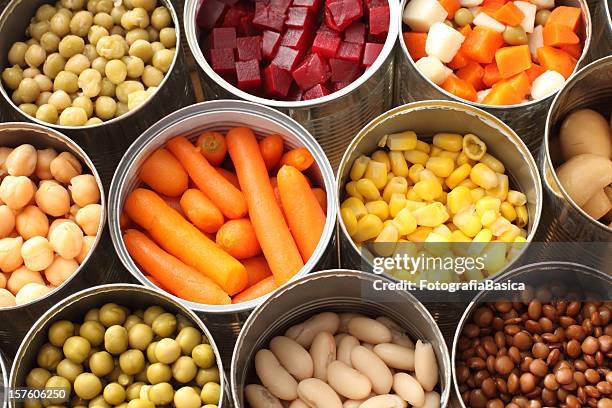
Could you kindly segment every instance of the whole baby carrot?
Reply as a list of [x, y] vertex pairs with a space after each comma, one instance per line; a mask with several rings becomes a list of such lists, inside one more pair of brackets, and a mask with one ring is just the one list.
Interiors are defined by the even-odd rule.
[[238, 189], [240, 190], [240, 185], [237, 177], [235, 173], [231, 172], [231, 171], [221, 167], [215, 167], [215, 170], [222, 176]]
[[223, 249], [231, 255], [240, 260], [253, 257], [261, 253], [261, 247], [257, 240], [253, 226], [249, 219], [245, 218], [244, 219], [230, 220], [221, 226], [218, 230], [216, 236], [216, 243]]
[[327, 211], [327, 196], [325, 190], [324, 190], [320, 188], [312, 188], [312, 190], [315, 196], [321, 207], [326, 214]]
[[245, 268], [240, 262], [224, 251], [176, 211], [169, 206], [155, 193], [146, 189], [139, 188], [129, 193], [125, 206], [126, 211], [132, 220], [146, 230], [155, 242], [172, 255], [214, 281], [226, 292], [230, 295], [238, 293], [246, 287], [248, 278]]
[[224, 218], [221, 212], [209, 199], [204, 193], [197, 189], [188, 189], [182, 196], [180, 200], [180, 206], [183, 212], [192, 223], [201, 230], [207, 233], [213, 233], [217, 232], [224, 222]]
[[124, 234], [124, 242], [128, 251], [133, 259], [147, 274], [151, 275], [153, 283], [181, 298], [190, 301], [207, 304], [229, 304], [231, 301], [228, 295], [213, 281], [166, 252], [140, 231], [129, 229]]
[[261, 154], [268, 170], [269, 171], [276, 167], [283, 154], [284, 150], [284, 140], [281, 135], [277, 134], [271, 134], [260, 140], [259, 143]]
[[250, 287], [262, 280], [272, 275], [272, 273], [266, 260], [264, 256], [261, 255], [246, 259], [241, 261], [245, 267], [248, 275], [248, 283], [247, 287]]
[[141, 166], [139, 176], [141, 180], [155, 191], [160, 194], [172, 197], [180, 196], [188, 187], [188, 177], [187, 173], [181, 164], [169, 151], [164, 148], [160, 148], [150, 155]]
[[264, 279], [253, 285], [234, 297], [233, 296], [232, 302], [233, 304], [249, 301], [260, 297], [270, 293], [279, 287], [278, 286], [273, 276]]
[[196, 144], [200, 149], [201, 152], [211, 165], [215, 166], [219, 166], [223, 161], [227, 152], [227, 147], [225, 139], [219, 132], [203, 132], [198, 138]]
[[246, 200], [248, 204], [249, 214], [258, 240], [271, 269], [277, 284], [281, 285], [293, 277], [304, 265], [295, 242], [284, 219], [283, 215], [275, 200], [274, 193], [265, 164], [260, 152], [258, 143], [252, 130], [243, 127], [231, 129], [226, 136], [230, 156], [233, 162]]
[[280, 166], [287, 165], [292, 166], [296, 168], [301, 171], [304, 171], [310, 167], [314, 162], [314, 158], [310, 152], [307, 148], [296, 148], [285, 153], [282, 157], [280, 161]]
[[277, 177], [279, 190], [284, 211], [292, 234], [303, 258], [305, 262], [311, 257], [321, 238], [326, 220], [326, 216], [321, 207], [307, 181], [305, 176], [297, 169], [291, 166], [283, 166], [279, 171]]
[[221, 211], [227, 218], [234, 219], [244, 217], [247, 213], [247, 206], [244, 198], [241, 192], [215, 170], [193, 144], [184, 137], [179, 136], [167, 141], [167, 148], [176, 156], [187, 171], [190, 177], [202, 192], [207, 195], [210, 199]]

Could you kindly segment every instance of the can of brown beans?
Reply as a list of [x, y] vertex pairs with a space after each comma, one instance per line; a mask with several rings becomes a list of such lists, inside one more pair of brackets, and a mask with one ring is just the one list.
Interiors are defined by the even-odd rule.
[[525, 289], [513, 292], [481, 292], [472, 301], [460, 321], [453, 343], [453, 379], [456, 393], [461, 396], [461, 407], [506, 407], [510, 406], [541, 407], [545, 406], [594, 407], [608, 406], [611, 402], [612, 384], [609, 361], [612, 348], [611, 303], [612, 280], [610, 274], [573, 263], [547, 262], [525, 266], [498, 277], [497, 282], [509, 281], [525, 284]]

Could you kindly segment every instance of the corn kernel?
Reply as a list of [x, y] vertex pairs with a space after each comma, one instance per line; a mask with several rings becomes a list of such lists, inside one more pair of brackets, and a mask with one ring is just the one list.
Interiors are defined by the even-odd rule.
[[433, 136], [433, 144], [439, 148], [453, 152], [458, 152], [462, 150], [463, 144], [463, 138], [460, 134], [446, 133], [439, 133]]
[[341, 208], [347, 208], [351, 209], [358, 221], [362, 217], [367, 214], [367, 210], [363, 202], [359, 199], [355, 197], [350, 197], [345, 199], [343, 203], [341, 204]]
[[474, 163], [475, 164], [473, 160], [469, 159], [465, 152], [460, 152], [456, 159], [456, 163], [459, 167], [460, 166], [464, 164], [470, 164], [471, 167]]
[[486, 229], [482, 229], [473, 239], [471, 243], [469, 244], [469, 248], [468, 253], [472, 256], [477, 256], [482, 253], [486, 246], [486, 244], [490, 242], [493, 236], [490, 230]]
[[516, 212], [513, 205], [506, 201], [505, 201], [501, 203], [500, 210], [501, 215], [505, 218], [511, 222], [513, 222], [516, 218]]
[[508, 191], [507, 200], [509, 203], [515, 206], [521, 206], [526, 204], [527, 200], [527, 198], [525, 194], [521, 192], [513, 190], [509, 190], [511, 191]]
[[422, 227], [417, 227], [417, 229], [411, 234], [407, 235], [407, 239], [412, 242], [425, 242], [425, 241], [427, 237], [433, 230], [432, 228], [428, 227], [424, 227], [420, 226]]
[[368, 214], [358, 219], [357, 229], [356, 233], [353, 235], [353, 239], [357, 242], [363, 242], [374, 238], [379, 235], [383, 228], [383, 223], [380, 218], [372, 214]]
[[471, 242], [471, 238], [470, 238], [464, 234], [461, 230], [456, 230], [451, 232], [451, 241], [453, 242], [462, 243]]
[[386, 185], [387, 181], [387, 168], [386, 164], [372, 160], [368, 164], [364, 176], [366, 178], [372, 180], [376, 188], [380, 190]]
[[493, 234], [494, 236], [499, 237], [510, 230], [514, 225], [509, 221], [503, 217], [500, 216], [491, 224], [489, 228]]
[[[481, 217], [481, 222], [483, 226], [489, 228], [497, 218], [497, 214], [494, 210], [490, 209], [486, 209], [482, 214]], [[366, 203], [366, 207], [367, 209], [367, 205]]]
[[478, 161], [483, 157], [486, 152], [487, 148], [486, 144], [479, 138], [473, 134], [466, 134], [463, 139], [462, 144], [463, 151], [467, 156], [470, 159]]
[[447, 200], [447, 206], [449, 210], [452, 214], [456, 214], [468, 207], [473, 203], [469, 188], [461, 186], [455, 188], [450, 192], [448, 193]]
[[483, 197], [476, 202], [476, 211], [479, 216], [483, 217], [485, 212], [488, 210], [493, 210], [495, 215], [499, 213], [501, 202], [499, 199], [492, 197]]
[[413, 214], [419, 226], [435, 227], [446, 222], [450, 218], [445, 206], [439, 202], [434, 202], [424, 207], [414, 210]]
[[388, 219], [384, 221], [383, 222], [383, 228], [389, 226], [387, 225], [392, 225], [393, 221], [392, 219]]
[[441, 152], [444, 150], [440, 148], [440, 147], [432, 145], [430, 151], [430, 156], [436, 156]]
[[350, 172], [350, 176], [351, 180], [356, 181], [360, 179], [364, 176], [367, 166], [370, 161], [370, 158], [364, 155], [361, 155], [354, 161]]
[[404, 239], [399, 239], [395, 250], [395, 254], [399, 254], [401, 255], [405, 254], [411, 257], [412, 257], [416, 256], [417, 252], [417, 245], [414, 243]]
[[472, 167], [467, 162], [454, 169], [446, 179], [445, 183], [448, 187], [452, 189], [456, 187], [462, 181], [467, 179], [470, 174]]
[[419, 197], [414, 190], [414, 188], [410, 188], [407, 193], [406, 195], [408, 200], [415, 201], [420, 201], [420, 199]]
[[520, 236], [523, 238], [527, 238], [527, 231], [523, 228], [521, 228], [520, 231]]
[[386, 167], [386, 171], [389, 172], [391, 169], [391, 164], [387, 152], [383, 150], [376, 150], [371, 156], [371, 160], [382, 163], [384, 163]]
[[437, 156], [439, 157], [430, 157], [426, 164], [426, 169], [430, 170], [436, 176], [445, 178], [449, 176], [453, 172], [454, 168], [454, 160], [450, 158]]
[[439, 234], [435, 232], [431, 232], [426, 238], [424, 247], [427, 252], [433, 255], [441, 257], [450, 251], [450, 237]]
[[482, 228], [482, 223], [480, 217], [476, 213], [475, 206], [472, 205], [456, 214], [453, 218], [453, 222], [459, 229], [462, 232], [467, 236], [472, 238], [476, 236], [480, 232]]
[[436, 200], [440, 202], [445, 205], [447, 204], [447, 200], [448, 194], [446, 191], [442, 191], [442, 193], [438, 196]]
[[426, 153], [422, 152], [418, 150], [407, 150], [409, 151], [404, 151], [404, 156], [407, 161], [413, 164], [420, 164], [424, 166], [426, 163], [429, 157], [430, 156]]
[[408, 176], [410, 180], [414, 183], [420, 181], [420, 173], [424, 170], [424, 166], [420, 164], [412, 164], [414, 165], [410, 166]]
[[495, 188], [498, 184], [498, 179], [496, 173], [492, 170], [486, 165], [482, 163], [477, 163], [472, 169], [470, 173], [470, 180], [479, 186], [484, 188], [485, 190]]
[[439, 184], [442, 184], [442, 182], [440, 182], [440, 178], [437, 177], [431, 170], [425, 169], [419, 173], [420, 181], [427, 180], [432, 180], [437, 181], [441, 183]]
[[431, 150], [431, 148], [429, 144], [423, 141], [419, 140], [417, 140], [417, 144], [415, 148], [415, 149], [424, 153], [429, 154]]
[[378, 140], [377, 145], [380, 148], [385, 148], [387, 144], [388, 136], [389, 135], [384, 135]]
[[357, 229], [357, 225], [358, 221], [356, 216], [352, 209], [348, 207], [340, 209], [341, 216], [345, 227], [348, 234], [352, 236], [356, 233]]
[[416, 230], [417, 226], [416, 220], [411, 211], [405, 208], [398, 212], [398, 214], [394, 217], [393, 222], [395, 226], [398, 230], [400, 235], [403, 236], [410, 234]]
[[400, 210], [406, 207], [407, 200], [405, 194], [395, 193], [391, 195], [391, 197], [389, 201], [389, 212], [391, 217], [395, 217]]
[[377, 215], [383, 222], [389, 218], [389, 208], [387, 202], [380, 200], [375, 200], [377, 201], [372, 201], [365, 204], [367, 210], [369, 214]]
[[510, 228], [498, 237], [498, 240], [504, 242], [514, 242], [515, 238], [519, 236], [520, 232], [520, 227], [519, 229], [516, 225], [510, 224]]
[[521, 254], [527, 245], [527, 240], [523, 237], [520, 236], [516, 238], [512, 244], [508, 253], [508, 259], [510, 260], [515, 258]]
[[394, 225], [390, 224], [384, 227], [376, 238], [373, 245], [373, 248], [376, 253], [381, 256], [389, 256], [393, 254], [395, 250], [397, 242], [399, 238], [399, 234], [397, 229]]
[[388, 156], [390, 161], [391, 171], [397, 176], [403, 177], [407, 177], [409, 173], [409, 168], [404, 156], [401, 152], [395, 151], [391, 151]]
[[485, 153], [479, 161], [484, 164], [486, 165], [495, 172], [500, 173], [505, 173], [505, 168], [502, 162], [488, 153]]
[[528, 219], [528, 214], [526, 206], [522, 205], [524, 206], [515, 207], [515, 209], [517, 216], [515, 222], [516, 225], [521, 228], [526, 226], [528, 223], [529, 217]]
[[372, 180], [368, 178], [362, 178], [356, 182], [356, 188], [359, 193], [368, 201], [372, 201], [380, 199], [380, 193]]
[[395, 174], [392, 172], [388, 172], [387, 175], [387, 183], [388, 185], [389, 181], [395, 177]]
[[514, 242], [519, 244], [524, 243], [528, 242], [527, 241], [525, 237], [520, 236], [516, 238], [515, 238]]
[[427, 203], [420, 201], [416, 201], [408, 199], [405, 206], [407, 208], [411, 211], [413, 211], [419, 208], [425, 207], [427, 204]]
[[443, 236], [449, 239], [450, 241], [452, 233], [450, 229], [444, 224], [443, 224], [434, 228], [432, 232]]
[[460, 256], [464, 256], [464, 257], [468, 255], [469, 243], [472, 240], [464, 234], [459, 230], [452, 232], [451, 239], [451, 249], [456, 255]]
[[456, 152], [452, 152], [444, 150], [440, 152], [434, 157], [446, 158], [451, 159], [453, 162], [453, 168], [455, 163], [455, 162], [460, 153]]
[[481, 254], [483, 263], [487, 271], [490, 275], [499, 272], [507, 263], [506, 257], [507, 247], [506, 243], [497, 241], [489, 243]]
[[415, 132], [411, 131], [405, 131], [400, 133], [396, 133], [388, 135], [387, 144], [390, 150], [395, 151], [399, 151], [412, 150], [416, 148], [417, 144], [417, 136]]
[[486, 195], [486, 191], [483, 188], [477, 187], [470, 190], [470, 193], [472, 197], [472, 201], [475, 202], [482, 198]]
[[466, 178], [466, 179], [459, 183], [458, 186], [464, 186], [470, 189], [470, 190], [478, 188], [479, 186], [477, 185], [468, 178]]
[[355, 197], [361, 200], [362, 201], [364, 201], [364, 197], [362, 195], [357, 189], [357, 183], [354, 181], [350, 181], [352, 182], [348, 182], [345, 186], [345, 189], [349, 196], [351, 197]]
[[502, 201], [506, 200], [508, 192], [509, 184], [509, 180], [508, 176], [504, 174], [496, 173], [497, 178], [499, 182], [495, 188], [486, 190], [486, 194], [489, 196], [496, 197]]
[[429, 201], [433, 200], [437, 197], [442, 193], [442, 187], [437, 180], [422, 180], [414, 185], [413, 190], [421, 200]]
[[394, 177], [390, 180], [389, 180], [383, 191], [382, 195], [384, 200], [388, 202], [393, 194], [398, 193], [405, 195], [408, 189], [408, 183], [406, 179], [402, 177]]

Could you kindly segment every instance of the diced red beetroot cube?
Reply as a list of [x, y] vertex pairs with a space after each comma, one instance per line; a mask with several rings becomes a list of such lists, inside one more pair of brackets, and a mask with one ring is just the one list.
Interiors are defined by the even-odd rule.
[[379, 34], [368, 34], [367, 36], [367, 40], [366, 42], [374, 43], [383, 44], [386, 42], [387, 37], [387, 33], [383, 33]]
[[220, 74], [231, 74], [235, 69], [234, 50], [230, 48], [224, 49], [210, 49], [210, 60], [212, 67], [214, 71]]
[[338, 31], [344, 31], [350, 24], [363, 16], [363, 9], [361, 0], [326, 0], [325, 9], [325, 22], [329, 27]]
[[303, 92], [298, 86], [293, 85], [290, 90], [286, 98], [286, 100], [291, 101], [298, 101], [302, 100]]
[[319, 9], [320, 3], [321, 0], [293, 0], [293, 5], [296, 6], [301, 6], [306, 7], [311, 11], [315, 11], [315, 12]]
[[220, 27], [212, 29], [211, 34], [211, 44], [213, 49], [236, 48], [236, 29], [233, 27]]
[[301, 60], [302, 54], [300, 50], [293, 49], [285, 46], [280, 46], [271, 64], [290, 72], [298, 65]]
[[330, 94], [330, 92], [325, 86], [321, 84], [317, 84], [312, 88], [304, 92], [302, 99], [305, 100], [310, 100], [322, 97]]
[[274, 10], [280, 13], [285, 14], [291, 4], [291, 0], [270, 0], [270, 4]]
[[281, 46], [289, 47], [295, 49], [302, 51], [306, 49], [310, 41], [310, 37], [309, 30], [305, 29], [291, 28], [285, 32], [282, 39]]
[[369, 30], [370, 34], [377, 35], [387, 33], [389, 28], [390, 14], [389, 6], [388, 5], [377, 7], [370, 9], [369, 20]]
[[370, 66], [375, 62], [383, 47], [383, 44], [373, 43], [366, 43], [365, 45], [362, 62], [362, 67], [366, 68]]
[[250, 90], [258, 88], [261, 86], [261, 78], [260, 73], [259, 64], [258, 60], [253, 59], [248, 61], [242, 61], [236, 62], [235, 67], [236, 71], [237, 83], [238, 87], [243, 90]]
[[236, 39], [238, 61], [246, 61], [254, 59], [260, 62], [262, 58], [261, 49], [261, 36], [252, 36], [248, 37], [240, 37]]
[[233, 6], [237, 3], [238, 3], [239, 0], [220, 0], [220, 1], [229, 6]]
[[351, 43], [364, 44], [365, 42], [366, 27], [363, 23], [355, 22], [350, 25], [344, 32], [344, 41]]
[[377, 7], [388, 6], [388, 0], [364, 0], [365, 11], [369, 11]]
[[270, 60], [275, 56], [278, 49], [281, 41], [281, 37], [279, 33], [269, 30], [263, 31], [262, 40], [262, 54], [265, 59]]
[[262, 71], [263, 77], [263, 81], [266, 94], [272, 97], [285, 98], [288, 94], [293, 80], [290, 72], [275, 65], [270, 65]]
[[358, 63], [361, 61], [362, 45], [356, 43], [342, 42], [337, 52], [336, 58], [340, 59]]
[[251, 13], [243, 6], [239, 5], [228, 9], [225, 15], [223, 20], [222, 27], [237, 27], [239, 24], [242, 17], [246, 16]]
[[336, 92], [350, 85], [353, 82], [333, 82], [331, 88], [332, 92]]
[[331, 80], [334, 82], [352, 82], [360, 76], [362, 71], [359, 65], [359, 62], [355, 62], [347, 61], [334, 58], [329, 60], [329, 64], [331, 68]]
[[305, 7], [290, 7], [288, 10], [288, 15], [286, 20], [285, 25], [289, 27], [300, 28], [311, 28], [314, 22], [313, 13], [309, 11], [309, 9]]
[[255, 14], [253, 19], [253, 23], [255, 27], [261, 30], [270, 29], [279, 32], [283, 29], [285, 18], [285, 14], [281, 13], [274, 9], [271, 5], [267, 5], [262, 2], [256, 2], [255, 10]]
[[252, 36], [260, 33], [255, 28], [253, 24], [254, 13], [250, 13], [247, 15], [242, 17], [237, 27], [237, 34], [240, 36]]
[[336, 54], [341, 42], [341, 38], [339, 33], [323, 26], [318, 30], [312, 45], [312, 52], [317, 53], [323, 56], [328, 57], [334, 57]]
[[204, 0], [201, 4], [198, 10], [196, 20], [198, 26], [202, 28], [209, 29], [215, 27], [222, 17], [227, 5], [217, 0]]
[[326, 60], [317, 54], [313, 53], [304, 59], [304, 61], [291, 73], [298, 86], [303, 90], [311, 88], [318, 84], [325, 83], [330, 78], [331, 74], [329, 66]]

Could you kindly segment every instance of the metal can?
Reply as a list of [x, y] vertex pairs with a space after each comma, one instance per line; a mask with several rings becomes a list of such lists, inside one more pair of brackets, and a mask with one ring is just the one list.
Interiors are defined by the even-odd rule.
[[507, 301], [528, 302], [534, 299], [544, 300], [549, 299], [551, 294], [558, 299], [563, 299], [563, 293], [572, 292], [572, 296], [566, 297], [573, 300], [584, 301], [604, 301], [612, 299], [610, 291], [612, 284], [612, 278], [609, 273], [604, 272], [579, 264], [567, 262], [542, 262], [523, 266], [515, 270], [505, 273], [497, 278], [496, 282], [511, 280], [516, 283], [524, 283], [527, 290], [519, 292], [504, 292], [482, 291], [473, 298], [457, 325], [452, 348], [453, 381], [455, 394], [458, 396], [457, 407], [468, 408], [462, 399], [457, 376], [456, 364], [458, 356], [458, 343], [464, 327], [477, 307], [484, 302]]
[[588, 0], [591, 16], [593, 23], [593, 37], [592, 41], [593, 45], [592, 53], [589, 56], [588, 62], [591, 62], [598, 58], [601, 58], [610, 55], [612, 52], [612, 20], [611, 9], [612, 7], [611, 0]]
[[236, 343], [231, 366], [231, 391], [235, 408], [246, 408], [243, 393], [244, 388], [247, 384], [258, 383], [254, 368], [254, 357], [257, 351], [266, 347], [271, 339], [291, 326], [305, 320], [313, 315], [324, 311], [361, 313], [372, 317], [386, 316], [407, 330], [414, 340], [420, 339], [431, 343], [435, 352], [439, 369], [439, 381], [438, 390], [441, 396], [440, 406], [445, 408], [450, 397], [450, 384], [451, 370], [447, 347], [443, 336], [429, 312], [416, 298], [406, 291], [392, 291], [378, 292], [372, 287], [376, 281], [391, 282], [387, 278], [353, 270], [330, 270], [311, 274], [289, 284], [258, 306], [248, 319]]
[[[518, 105], [507, 105], [493, 106], [464, 100], [443, 89], [421, 74], [410, 55], [402, 36], [402, 18], [401, 12], [397, 21], [399, 32], [399, 47], [401, 56], [397, 59], [396, 85], [396, 93], [399, 104], [428, 99], [445, 99], [463, 102], [487, 111], [500, 119], [511, 127], [525, 143], [531, 152], [535, 153], [540, 146], [544, 129], [544, 118], [555, 94], [552, 94], [545, 98]], [[557, 0], [556, 6], [564, 5], [582, 8], [582, 20], [580, 36], [584, 43], [583, 51], [578, 63], [577, 68], [581, 66], [591, 48], [591, 18], [586, 0]], [[402, 0], [400, 10], [404, 9], [409, 0]]]
[[6, 391], [8, 384], [8, 374], [5, 363], [4, 358], [0, 351], [0, 407], [5, 408], [7, 405], [8, 396]]
[[[141, 135], [127, 151], [114, 176], [109, 195], [109, 219], [111, 237], [120, 259], [131, 274], [143, 284], [149, 287], [155, 287], [144, 275], [133, 261], [124, 244], [119, 220], [127, 195], [140, 184], [138, 176], [139, 169], [144, 160], [154, 151], [165, 144], [167, 140], [177, 135], [183, 135], [193, 140], [204, 131], [216, 131], [224, 133], [235, 126], [246, 126], [252, 128], [259, 138], [272, 133], [277, 133], [283, 136], [288, 147], [307, 147], [315, 159], [315, 163], [310, 171], [313, 178], [327, 192], [327, 220], [321, 240], [313, 255], [306, 264], [296, 275], [294, 280], [313, 270], [329, 267], [335, 264], [335, 257], [336, 193], [333, 175], [329, 162], [320, 146], [304, 128], [292, 119], [273, 109], [253, 103], [233, 100], [222, 100], [202, 103], [188, 107], [174, 113], [155, 124]], [[202, 318], [220, 341], [224, 356], [230, 356], [233, 348], [233, 343], [240, 330], [240, 326], [252, 309], [264, 300], [263, 298], [237, 304], [218, 306], [200, 304], [187, 301], [171, 296], [174, 300], [179, 301], [201, 314]]]
[[232, 85], [215, 72], [205, 59], [199, 44], [200, 35], [196, 20], [197, 13], [202, 0], [185, 0], [184, 16], [185, 32], [190, 49], [198, 64], [209, 80], [203, 84], [205, 96], [209, 99], [237, 98], [276, 108], [302, 124], [320, 143], [335, 170], [349, 140], [370, 120], [388, 109], [392, 106], [393, 97], [394, 47], [398, 33], [395, 22], [400, 14], [399, 5], [396, 0], [390, 0], [390, 22], [388, 35], [383, 48], [375, 63], [362, 75], [350, 85], [327, 96], [309, 101], [282, 101], [267, 99], [255, 96], [243, 91]]
[[[47, 334], [48, 330], [53, 323], [59, 320], [73, 320], [82, 319], [85, 312], [92, 308], [97, 308], [110, 302], [135, 309], [140, 309], [156, 305], [173, 314], [179, 314], [183, 316], [201, 331], [212, 347], [220, 373], [223, 373], [223, 365], [220, 354], [214, 339], [208, 329], [198, 316], [182, 304], [156, 290], [149, 289], [139, 285], [123, 284], [109, 284], [86, 289], [62, 300], [52, 307], [34, 324], [25, 337], [16, 354], [8, 383], [11, 389], [25, 386], [25, 380], [30, 370], [36, 366], [36, 359], [37, 351], [48, 341]], [[219, 407], [230, 406], [222, 403], [226, 396], [226, 380], [222, 374], [220, 377], [221, 395]], [[10, 401], [9, 406], [14, 407], [21, 405], [14, 401]]]

